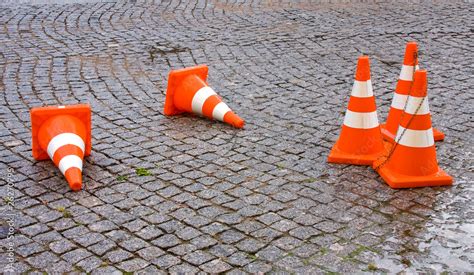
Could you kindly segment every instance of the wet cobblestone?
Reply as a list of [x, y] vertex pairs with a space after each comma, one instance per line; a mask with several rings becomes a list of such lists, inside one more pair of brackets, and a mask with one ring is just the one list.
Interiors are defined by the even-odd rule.
[[[0, 3], [0, 146], [1, 194], [7, 194], [13, 184], [14, 208], [10, 210], [7, 199], [0, 200], [0, 226], [2, 230], [0, 268], [5, 271], [9, 241], [4, 238], [9, 213], [14, 215], [15, 272], [69, 272], [99, 274], [119, 274], [123, 272], [154, 275], [160, 271], [191, 274], [227, 272], [231, 274], [277, 272], [306, 274], [332, 272], [350, 273], [368, 271], [393, 272], [474, 272], [474, 210], [472, 202], [473, 94], [474, 6], [470, 2], [444, 1], [413, 4], [363, 3], [352, 1], [178, 1], [104, 1], [80, 0], [71, 5], [60, 1], [25, 1]], [[399, 72], [405, 43], [411, 40], [419, 41], [421, 67], [428, 69], [430, 101], [434, 124], [446, 133], [446, 141], [436, 144], [440, 165], [456, 179], [453, 187], [391, 190], [370, 168], [327, 164], [326, 157], [338, 135], [352, 81], [357, 56], [363, 53], [371, 55], [372, 76], [380, 120], [385, 119]], [[91, 103], [93, 114], [93, 152], [84, 165], [84, 191], [72, 193], [57, 168], [49, 161], [37, 162], [31, 156], [29, 108], [37, 106], [80, 103]], [[223, 124], [190, 116], [165, 117], [162, 112], [169, 70], [203, 63], [210, 67], [209, 83], [247, 123], [244, 130], [235, 130]], [[136, 170], [150, 172], [143, 175]]]

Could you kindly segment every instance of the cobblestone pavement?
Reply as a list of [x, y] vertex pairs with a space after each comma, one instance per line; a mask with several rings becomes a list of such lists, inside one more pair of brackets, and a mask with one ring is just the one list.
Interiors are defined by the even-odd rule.
[[[9, 249], [16, 251], [14, 271], [67, 272], [101, 274], [128, 272], [154, 273], [283, 272], [304, 274], [330, 272], [456, 272], [474, 271], [474, 189], [472, 185], [474, 33], [474, 4], [450, 1], [418, 4], [332, 4], [241, 1], [171, 1], [155, 2], [138, 0], [128, 2], [82, 1], [78, 4], [52, 4], [30, 5], [7, 1], [0, 5], [0, 117], [1, 188], [1, 268], [5, 271]], [[352, 83], [357, 56], [364, 52], [371, 56], [373, 81], [381, 120], [385, 119], [400, 68], [405, 41], [419, 41], [421, 66], [428, 69], [430, 101], [434, 124], [446, 133], [447, 140], [436, 144], [440, 166], [455, 177], [455, 185], [447, 188], [426, 188], [399, 191], [388, 188], [371, 168], [326, 164], [326, 157], [339, 132]], [[75, 193], [70, 191], [63, 177], [50, 161], [33, 161], [31, 154], [29, 107], [72, 103], [89, 102], [93, 109], [93, 151], [84, 166], [85, 191]], [[209, 83], [247, 123], [245, 130], [236, 130], [224, 124], [190, 116], [165, 117], [162, 113], [167, 75], [171, 68], [180, 68], [202, 63], [208, 64], [210, 69]], [[10, 229], [15, 229], [13, 244], [6, 237]], [[7, 195], [14, 191], [14, 200], [10, 204]]]

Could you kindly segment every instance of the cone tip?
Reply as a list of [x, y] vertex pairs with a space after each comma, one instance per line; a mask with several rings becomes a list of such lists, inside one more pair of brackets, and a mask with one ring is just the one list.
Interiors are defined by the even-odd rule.
[[234, 127], [241, 129], [243, 128], [245, 123], [244, 120], [243, 120], [239, 118], [237, 119], [232, 123]]
[[69, 184], [70, 188], [74, 191], [80, 191], [82, 188], [82, 183], [80, 182], [76, 181], [74, 182], [70, 182]]
[[413, 89], [411, 95], [419, 97], [423, 97], [427, 95], [427, 70], [422, 69], [424, 70], [416, 70], [414, 76]]
[[425, 69], [419, 69], [415, 71], [415, 76], [418, 75], [420, 76], [418, 77], [425, 77], [426, 79], [427, 74], [427, 70]]
[[66, 170], [65, 175], [66, 179], [69, 184], [70, 188], [74, 191], [80, 191], [82, 187], [82, 171], [76, 167], [73, 167]]
[[224, 117], [224, 122], [225, 122], [231, 125], [236, 128], [240, 128], [239, 129], [243, 128], [245, 123], [243, 119], [242, 119], [232, 111], [228, 111]]
[[412, 41], [406, 44], [406, 47], [404, 59], [404, 65], [409, 65], [413, 66], [418, 64], [418, 50], [417, 43]]
[[369, 57], [365, 55], [363, 55], [359, 57], [356, 71], [355, 79], [359, 81], [365, 81], [370, 80], [370, 64]]

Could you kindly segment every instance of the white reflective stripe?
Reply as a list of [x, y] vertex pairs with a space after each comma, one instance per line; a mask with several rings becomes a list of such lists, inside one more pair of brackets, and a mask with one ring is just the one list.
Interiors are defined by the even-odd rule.
[[51, 159], [53, 159], [54, 155], [55, 152], [61, 147], [69, 144], [78, 146], [82, 151], [84, 154], [85, 146], [84, 142], [81, 137], [73, 133], [63, 133], [54, 137], [49, 143], [47, 148], [47, 152]]
[[224, 121], [224, 117], [227, 112], [232, 110], [223, 102], [219, 102], [214, 108], [212, 114], [213, 118], [220, 121]]
[[[407, 81], [411, 81], [413, 80], [413, 76], [414, 72], [413, 66], [409, 65], [402, 65], [402, 68], [400, 74], [399, 79]], [[419, 66], [417, 64], [415, 67], [415, 70], [418, 70], [419, 68]]]
[[211, 88], [207, 86], [205, 86], [198, 90], [194, 96], [192, 100], [192, 108], [193, 112], [202, 115], [202, 109], [203, 105], [207, 98], [211, 96], [216, 94], [216, 92]]
[[391, 107], [396, 109], [403, 110], [405, 106], [405, 104], [408, 98], [408, 95], [402, 95], [395, 92], [392, 100]]
[[[425, 130], [418, 130], [406, 129], [400, 125], [397, 132], [396, 140], [399, 144], [410, 147], [414, 147], [421, 148], [429, 147], [434, 145], [434, 139], [433, 132], [432, 128]], [[400, 140], [401, 134], [402, 136]]]
[[359, 97], [363, 98], [372, 97], [373, 95], [373, 90], [371, 81], [370, 79], [366, 81], [359, 81], [355, 80], [353, 86], [352, 90], [351, 95], [355, 97]]
[[[409, 114], [415, 115], [423, 115], [428, 114], [430, 113], [428, 101], [426, 98], [424, 101], [424, 97], [417, 97], [409, 96], [408, 99], [407, 106], [405, 112]], [[420, 104], [423, 99], [423, 101], [423, 102], [420, 107]], [[417, 111], [418, 108], [418, 113]]]
[[61, 159], [58, 166], [62, 174], [64, 175], [67, 170], [72, 167], [75, 167], [81, 170], [82, 172], [82, 165], [83, 163], [81, 158], [75, 155], [67, 155]]
[[345, 125], [352, 128], [365, 129], [370, 129], [379, 126], [379, 124], [376, 111], [372, 112], [355, 112], [348, 110], [346, 110], [346, 112], [344, 120], [344, 125]]

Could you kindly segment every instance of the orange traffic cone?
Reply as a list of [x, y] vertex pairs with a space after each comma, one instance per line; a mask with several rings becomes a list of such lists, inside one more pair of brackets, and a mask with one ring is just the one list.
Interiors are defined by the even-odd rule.
[[426, 70], [416, 70], [414, 77], [414, 81], [411, 93], [407, 100], [407, 105], [405, 111], [402, 115], [395, 142], [396, 142], [390, 154], [374, 163], [374, 167], [383, 179], [393, 188], [406, 188], [430, 186], [451, 185], [453, 181], [452, 177], [438, 167], [430, 114], [427, 93], [427, 74]]
[[32, 149], [33, 157], [38, 160], [51, 159], [65, 177], [68, 182], [71, 189], [78, 192], [82, 187], [82, 168], [84, 156], [90, 155], [91, 149], [91, 110], [89, 105], [84, 104], [65, 106], [32, 108], [30, 112], [32, 127]]
[[371, 165], [373, 161], [383, 153], [385, 146], [382, 137], [378, 120], [374, 95], [370, 78], [369, 56], [361, 56], [358, 61], [355, 79], [339, 139], [334, 145], [328, 157], [328, 162], [362, 165]]
[[184, 112], [193, 113], [207, 117], [211, 119], [215, 119], [229, 124], [237, 128], [243, 128], [245, 122], [231, 110], [221, 99], [212, 88], [208, 87], [206, 83], [209, 68], [205, 65], [201, 65], [193, 67], [170, 71], [164, 110], [164, 115], [176, 115]]
[[[388, 142], [394, 143], [394, 141], [400, 121], [412, 84], [414, 71], [419, 68], [418, 63], [418, 51], [416, 42], [407, 42], [403, 64], [393, 97], [386, 123], [381, 125], [382, 135]], [[444, 139], [444, 133], [434, 128], [433, 129], [434, 137], [435, 141], [440, 141]]]

